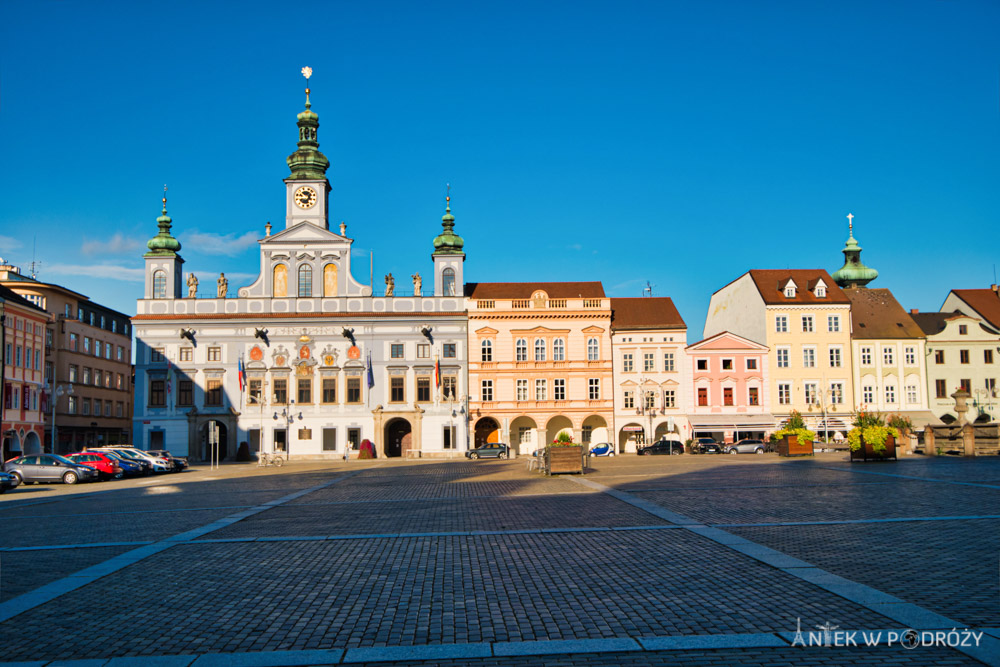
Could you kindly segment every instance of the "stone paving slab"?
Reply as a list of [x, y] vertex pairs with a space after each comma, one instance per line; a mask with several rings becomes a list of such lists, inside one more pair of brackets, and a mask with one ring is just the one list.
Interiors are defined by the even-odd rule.
[[635, 495], [663, 506], [668, 509], [706, 523], [719, 524], [874, 519], [968, 515], [991, 515], [1000, 512], [1000, 489], [938, 484], [920, 481], [901, 480], [890, 487], [879, 485], [858, 485], [804, 489], [730, 488], [723, 491], [693, 490], [638, 491]]
[[936, 479], [944, 481], [995, 484], [1000, 482], [1000, 459], [993, 457], [966, 458], [962, 457], [921, 457], [905, 458], [896, 462], [852, 463], [822, 462], [823, 466], [835, 469], [844, 469], [863, 474], [877, 473]]
[[310, 495], [291, 504], [317, 504], [335, 502], [375, 502], [403, 500], [486, 498], [539, 495], [551, 495], [565, 493], [581, 493], [580, 489], [563, 478], [547, 478], [536, 476], [535, 478], [468, 481], [457, 479], [435, 484], [419, 482], [406, 484], [392, 483], [373, 485], [355, 479]]
[[875, 588], [972, 626], [1000, 626], [1000, 579], [997, 568], [1000, 551], [1000, 520], [985, 519], [945, 522], [916, 522], [783, 527], [730, 527], [727, 531], [807, 561], [832, 573]]
[[435, 533], [456, 531], [507, 530], [542, 528], [601, 527], [664, 524], [668, 523], [602, 493], [556, 495], [540, 499], [531, 497], [475, 498], [444, 500], [420, 500], [393, 502], [315, 505], [288, 505], [270, 510], [213, 533], [215, 539], [234, 537], [276, 537], [357, 534]]
[[69, 574], [100, 563], [135, 548], [134, 546], [119, 546], [33, 551], [7, 552], [0, 554], [0, 602], [3, 602], [66, 576]]
[[[888, 627], [889, 619], [682, 529], [657, 531], [550, 533], [494, 536], [181, 545], [152, 556], [110, 578], [97, 581], [0, 624], [0, 633], [8, 659], [49, 659], [258, 651], [352, 648], [788, 631], [801, 623], [835, 622], [845, 628]], [[144, 573], [170, 572], [173, 584], [165, 587]]]

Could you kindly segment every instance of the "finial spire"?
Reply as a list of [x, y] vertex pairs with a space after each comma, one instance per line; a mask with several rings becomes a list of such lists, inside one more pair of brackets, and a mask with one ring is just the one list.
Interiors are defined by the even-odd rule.
[[164, 192], [162, 200], [163, 208], [163, 212], [165, 215], [166, 211], [166, 207], [167, 197], [166, 195], [168, 188], [166, 184], [164, 184], [164, 189], [163, 187]]
[[846, 217], [848, 218], [849, 222], [849, 235], [853, 237], [853, 217], [854, 217], [852, 213], [849, 213]]
[[446, 212], [450, 212], [450, 183], [446, 183]]
[[307, 110], [311, 108], [311, 104], [309, 96], [310, 95], [309, 80], [313, 72], [312, 68], [308, 66], [302, 68], [301, 72], [307, 81], [307, 86], [305, 90], [306, 96], [306, 102], [305, 106]]

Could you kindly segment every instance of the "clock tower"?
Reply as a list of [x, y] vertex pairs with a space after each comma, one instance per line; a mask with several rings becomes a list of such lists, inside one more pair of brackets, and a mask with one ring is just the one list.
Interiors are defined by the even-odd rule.
[[287, 163], [291, 171], [290, 177], [286, 178], [286, 229], [302, 223], [308, 223], [328, 230], [328, 209], [329, 183], [325, 176], [330, 162], [319, 150], [318, 135], [319, 122], [317, 114], [311, 110], [309, 79], [312, 73], [311, 68], [306, 67], [301, 71], [307, 80], [305, 110], [297, 115], [297, 123], [299, 130], [298, 149], [287, 158]]

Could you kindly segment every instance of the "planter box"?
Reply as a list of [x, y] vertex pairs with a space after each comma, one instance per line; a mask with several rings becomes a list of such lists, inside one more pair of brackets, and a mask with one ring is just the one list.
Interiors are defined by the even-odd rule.
[[884, 453], [876, 453], [871, 444], [867, 443], [862, 439], [861, 447], [856, 451], [851, 450], [851, 461], [858, 461], [897, 460], [895, 437], [890, 435], [886, 440]]
[[576, 473], [583, 474], [584, 468], [584, 448], [578, 445], [577, 446], [559, 447], [548, 447], [546, 450], [546, 469], [548, 474], [563, 473]]
[[810, 456], [814, 454], [813, 443], [811, 442], [800, 444], [797, 435], [788, 435], [782, 437], [777, 443], [777, 449], [779, 456], [787, 457], [792, 456]]

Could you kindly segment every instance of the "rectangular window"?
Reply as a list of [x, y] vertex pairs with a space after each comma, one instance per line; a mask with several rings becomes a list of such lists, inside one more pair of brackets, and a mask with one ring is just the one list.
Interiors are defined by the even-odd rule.
[[528, 355], [527, 341], [520, 337], [515, 344], [515, 355], [516, 361], [520, 362], [527, 361]]
[[115, 408], [115, 416], [118, 418], [123, 418], [124, 414], [124, 406], [122, 402], [117, 402]]
[[597, 338], [589, 338], [587, 344], [587, 355], [588, 361], [595, 361], [599, 360], [599, 346]]
[[451, 425], [443, 426], [443, 449], [453, 449], [455, 444], [455, 428]]
[[431, 402], [430, 378], [428, 377], [417, 377], [417, 402]]
[[527, 401], [528, 397], [529, 387], [527, 379], [518, 379], [516, 382], [516, 401]]
[[178, 383], [178, 391], [177, 406], [191, 406], [194, 404], [193, 397], [193, 382], [190, 380], [180, 380]]
[[625, 353], [623, 356], [623, 372], [632, 372], [634, 369], [633, 354], [629, 353]]
[[86, 367], [82, 368], [82, 383], [85, 385], [89, 385], [91, 382], [91, 369]]
[[116, 389], [120, 390], [124, 390], [124, 376], [119, 372], [116, 376]]
[[112, 358], [113, 347], [111, 343], [107, 342], [105, 344], [105, 358], [110, 361]]
[[862, 396], [864, 404], [870, 404], [874, 403], [874, 387], [867, 385], [862, 388]]
[[535, 400], [540, 401], [547, 400], [547, 384], [546, 380], [542, 379], [536, 379], [535, 384]]
[[282, 405], [287, 403], [288, 395], [287, 393], [288, 389], [288, 382], [287, 378], [275, 378], [273, 381], [273, 402], [277, 405]]
[[939, 379], [935, 381], [936, 398], [943, 399], [948, 397], [947, 392], [946, 380], [942, 379]]
[[566, 400], [566, 379], [553, 379], [553, 396], [554, 400]]
[[935, 350], [935, 364], [945, 364], [945, 359], [944, 350]]
[[395, 403], [401, 403], [405, 402], [405, 377], [401, 376], [392, 376], [390, 379], [390, 402]]
[[912, 347], [905, 347], [904, 350], [904, 362], [906, 366], [916, 366], [916, 348]]
[[592, 438], [593, 428], [592, 426], [587, 425], [583, 426], [581, 434], [581, 440], [583, 444], [588, 445], [592, 442]]
[[918, 402], [918, 393], [916, 385], [906, 385], [906, 401], [910, 404], [914, 404]]
[[842, 352], [840, 347], [831, 347], [829, 350], [829, 365], [833, 368], [837, 368], [842, 366], [842, 359], [841, 352]]
[[78, 336], [74, 333], [69, 333], [69, 347], [70, 351], [78, 351]]
[[191, 362], [193, 357], [193, 348], [189, 347], [181, 347], [180, 350], [180, 354], [179, 358], [181, 362]]
[[961, 379], [959, 382], [961, 388], [967, 392], [971, 393], [971, 381], [968, 379]]
[[624, 408], [629, 409], [634, 409], [635, 405], [634, 400], [634, 391], [624, 391]]
[[828, 332], [840, 332], [840, 315], [828, 315]]
[[223, 394], [222, 389], [222, 381], [218, 379], [209, 379], [206, 384], [205, 405], [208, 406], [221, 406]]
[[755, 358], [746, 358], [746, 368], [749, 372], [749, 370], [758, 370], [758, 360]]
[[445, 400], [453, 400], [457, 398], [457, 376], [453, 375], [446, 375], [442, 377], [442, 394]]
[[[362, 402], [361, 395], [361, 377], [348, 377], [346, 391], [347, 391], [346, 402], [349, 404], [358, 404]], [[356, 441], [355, 444], [359, 444]]]
[[700, 387], [697, 391], [697, 396], [698, 406], [708, 406], [708, 389], [705, 387]]
[[207, 360], [210, 362], [217, 362], [221, 361], [221, 347], [209, 347], [207, 353]]
[[664, 408], [668, 409], [672, 408], [676, 408], [676, 390], [670, 389], [664, 391], [664, 395], [663, 400]]
[[724, 406], [734, 406], [733, 388], [729, 387], [723, 387], [723, 402]]
[[162, 348], [152, 348], [150, 351], [150, 363], [160, 363], [165, 360], [164, 349]]
[[76, 414], [78, 410], [78, 401], [77, 397], [73, 396], [68, 396], [68, 414]]
[[457, 348], [455, 343], [443, 343], [443, 358], [456, 358], [457, 354]]
[[78, 366], [74, 365], [69, 366], [68, 378], [70, 383], [76, 383], [78, 376]]
[[802, 327], [802, 332], [808, 333], [813, 332], [813, 315], [804, 315], [801, 317]]
[[896, 396], [895, 387], [891, 385], [886, 385], [885, 390], [885, 397], [886, 403], [896, 403]]
[[777, 362], [777, 367], [782, 368], [788, 368], [789, 364], [790, 350], [787, 348], [776, 348]]
[[759, 389], [756, 387], [749, 387], [748, 390], [748, 405], [753, 406], [759, 406]]
[[644, 372], [651, 372], [655, 370], [654, 353], [643, 353], [643, 366]]
[[493, 345], [492, 341], [487, 339], [481, 342], [481, 362], [493, 362], [493, 357], [492, 353], [493, 349]]
[[337, 401], [337, 377], [323, 377], [321, 380], [321, 399], [323, 404], [335, 404]]
[[430, 344], [417, 344], [417, 359], [423, 359], [430, 358]]
[[165, 407], [166, 403], [165, 394], [165, 380], [161, 379], [154, 379], [150, 381], [150, 386], [149, 407]]
[[116, 355], [116, 357], [117, 361], [122, 362], [124, 359], [124, 348], [121, 346], [117, 346]]
[[[90, 415], [91, 402], [89, 398], [81, 398], [81, 415]], [[16, 403], [17, 398], [18, 394], [15, 394], [15, 408], [18, 407]]]
[[832, 382], [830, 385], [830, 404], [839, 405], [844, 402], [844, 384], [840, 382]]
[[655, 407], [655, 401], [656, 393], [652, 391], [644, 391], [644, 408], [649, 411]]
[[815, 367], [816, 364], [815, 359], [815, 354], [816, 350], [813, 348], [803, 348], [803, 367], [808, 368]]
[[248, 405], [258, 405], [261, 403], [262, 391], [262, 378], [252, 378], [248, 380]]
[[894, 365], [894, 347], [882, 347], [883, 359], [883, 365], [890, 366]]
[[337, 447], [336, 428], [322, 428], [322, 445], [323, 451], [336, 451]]
[[810, 405], [814, 404], [818, 404], [818, 392], [816, 383], [806, 382], [804, 385], [805, 402]]
[[110, 389], [112, 388], [112, 382], [113, 380], [111, 371], [106, 371], [104, 374], [104, 384], [105, 388]]
[[589, 400], [600, 400], [600, 378], [588, 378], [588, 396]]
[[664, 353], [664, 372], [673, 372], [675, 369], [675, 360], [674, 353]]
[[985, 349], [984, 352], [984, 363], [989, 364], [993, 363], [993, 349]]
[[394, 343], [390, 345], [390, 357], [393, 359], [404, 359], [404, 345], [401, 343]]
[[348, 439], [347, 446], [352, 449], [357, 450], [359, 446], [361, 439], [361, 428], [348, 428]]
[[91, 339], [88, 337], [84, 337], [83, 341], [84, 343], [84, 347], [83, 349], [84, 353], [89, 354], [91, 353]]
[[970, 360], [969, 350], [960, 350], [960, 364], [969, 364]]
[[985, 378], [985, 388], [992, 398], [996, 398], [996, 378]]
[[696, 359], [696, 371], [709, 371], [709, 363], [708, 359]]
[[[14, 366], [18, 367], [22, 367], [22, 346], [18, 345], [16, 349], [15, 361]], [[9, 359], [8, 362], [9, 364]]]
[[102, 385], [103, 379], [103, 372], [99, 369], [94, 369], [94, 376], [93, 380], [94, 386], [99, 387]]
[[312, 404], [312, 378], [299, 378], [297, 381], [297, 402], [300, 404]]
[[787, 316], [783, 315], [777, 315], [775, 318], [775, 331], [778, 333], [783, 333], [787, 332], [788, 326], [788, 320]]
[[964, 324], [960, 324], [962, 325], [959, 325], [959, 334], [962, 335], [967, 335], [968, 333], [968, 326]]
[[791, 402], [791, 383], [780, 383], [777, 385], [778, 391], [778, 403], [782, 405], [789, 405]]
[[863, 347], [860, 349], [861, 355], [861, 366], [872, 366], [872, 348], [868, 347]]

